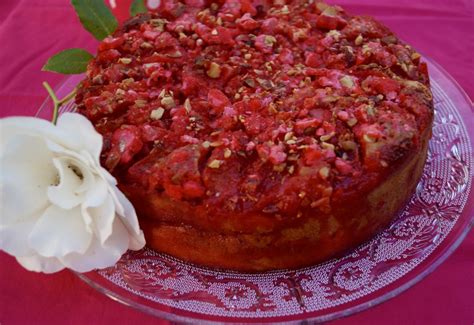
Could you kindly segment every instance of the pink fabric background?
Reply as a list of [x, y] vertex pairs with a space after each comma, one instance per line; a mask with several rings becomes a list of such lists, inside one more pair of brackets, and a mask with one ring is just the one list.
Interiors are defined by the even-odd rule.
[[[49, 56], [63, 49], [71, 47], [84, 47], [93, 52], [97, 44], [89, 34], [83, 30], [68, 0], [0, 0], [0, 117], [12, 115], [33, 115], [46, 96], [40, 82], [46, 80], [54, 86], [62, 80], [62, 76], [41, 72], [41, 67]], [[95, 291], [68, 271], [47, 275], [28, 272], [19, 266], [14, 259], [2, 252], [0, 256], [0, 325], [29, 323], [68, 324], [100, 323], [141, 324], [157, 323], [157, 319], [117, 303]], [[400, 0], [396, 1], [384, 0], [332, 0], [351, 12], [375, 16], [422, 53], [440, 63], [462, 86], [470, 97], [474, 99], [473, 70], [474, 37], [473, 0]], [[421, 282], [399, 296], [371, 309], [333, 323], [338, 324], [474, 324], [474, 234], [472, 230], [465, 240], [453, 255], [433, 273]], [[131, 0], [116, 0], [119, 6], [127, 5]]]

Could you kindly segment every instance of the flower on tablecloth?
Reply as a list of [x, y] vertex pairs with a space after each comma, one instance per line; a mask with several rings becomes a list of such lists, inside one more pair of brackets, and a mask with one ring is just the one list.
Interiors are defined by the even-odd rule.
[[79, 272], [85, 272], [114, 265], [127, 249], [138, 250], [145, 245], [143, 233], [140, 229], [134, 207], [116, 186], [116, 180], [100, 164], [99, 159], [102, 146], [102, 136], [96, 132], [91, 123], [82, 115], [74, 113], [64, 113], [59, 119], [56, 125], [41, 119], [29, 117], [13, 117], [0, 120], [0, 165], [2, 169], [0, 175], [0, 248], [10, 254], [15, 256], [19, 263], [29, 270], [50, 273], [69, 268]]

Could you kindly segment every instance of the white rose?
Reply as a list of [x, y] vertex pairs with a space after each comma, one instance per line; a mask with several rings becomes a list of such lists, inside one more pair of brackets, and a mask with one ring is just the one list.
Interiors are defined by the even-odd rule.
[[0, 164], [1, 168], [0, 179], [1, 210], [0, 219], [0, 248], [10, 254], [15, 256], [20, 264], [29, 270], [50, 273], [58, 271], [66, 267], [79, 272], [86, 272], [96, 268], [103, 268], [114, 265], [127, 249], [137, 250], [143, 247], [145, 243], [143, 233], [140, 229], [135, 211], [132, 205], [116, 186], [116, 180], [100, 165], [99, 158], [102, 146], [102, 137], [95, 130], [90, 122], [80, 114], [68, 113], [61, 115], [56, 126], [47, 121], [30, 117], [16, 117], [6, 118], [0, 121]]

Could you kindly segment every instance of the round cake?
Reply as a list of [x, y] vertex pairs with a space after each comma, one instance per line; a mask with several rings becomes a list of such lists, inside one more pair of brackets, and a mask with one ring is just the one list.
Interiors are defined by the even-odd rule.
[[394, 218], [413, 193], [425, 163], [433, 116], [433, 107], [427, 68], [416, 51], [402, 42], [388, 29], [370, 17], [351, 16], [339, 7], [311, 1], [230, 0], [213, 2], [201, 0], [162, 0], [157, 12], [137, 16], [124, 23], [121, 28], [100, 43], [97, 55], [89, 64], [86, 79], [80, 84], [76, 98], [78, 111], [88, 117], [104, 138], [101, 162], [117, 179], [120, 187], [136, 208], [149, 247], [197, 265], [251, 272], [308, 266], [336, 256], [371, 238]]

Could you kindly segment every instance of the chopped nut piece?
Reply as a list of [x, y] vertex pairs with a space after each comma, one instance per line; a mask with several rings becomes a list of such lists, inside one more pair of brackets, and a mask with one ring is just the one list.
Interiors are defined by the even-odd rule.
[[101, 84], [103, 83], [103, 79], [101, 74], [99, 74], [95, 76], [92, 80], [94, 84]]
[[289, 140], [293, 137], [294, 133], [292, 132], [287, 132], [284, 137], [285, 142], [286, 141]]
[[209, 168], [216, 169], [220, 167], [223, 162], [222, 160], [218, 160], [214, 159], [216, 160], [212, 160], [208, 165]]
[[320, 176], [324, 179], [326, 179], [329, 175], [330, 169], [327, 167], [323, 167], [318, 171], [320, 172], [318, 172]]
[[374, 116], [375, 114], [375, 110], [373, 106], [371, 105], [367, 105], [365, 108], [368, 115], [370, 116]]
[[142, 42], [144, 43], [140, 44], [140, 47], [146, 49], [153, 48], [153, 45], [148, 42]]
[[256, 87], [255, 86], [255, 81], [253, 79], [249, 78], [247, 79], [246, 80], [245, 78], [244, 83], [247, 85], [252, 88]]
[[414, 60], [419, 59], [421, 56], [419, 53], [415, 52], [413, 54], [412, 52], [411, 59]]
[[276, 105], [274, 103], [270, 103], [268, 107], [268, 109], [269, 113], [270, 113], [274, 114], [278, 112], [277, 108], [276, 110]]
[[358, 122], [359, 121], [355, 118], [351, 118], [345, 123], [351, 127], [357, 124]]
[[229, 158], [231, 156], [232, 152], [229, 148], [225, 148], [224, 151], [224, 156], [225, 158]]
[[160, 31], [164, 31], [164, 28], [167, 22], [167, 20], [165, 19], [151, 19], [150, 22], [156, 29]]
[[307, 38], [307, 30], [305, 29], [298, 29], [294, 31], [292, 37], [293, 41], [303, 40]]
[[358, 46], [362, 44], [363, 40], [363, 38], [361, 34], [359, 34], [356, 38], [354, 42], [356, 43], [354, 44]]
[[266, 35], [264, 39], [265, 44], [269, 46], [273, 46], [273, 44], [277, 42], [276, 38], [275, 37], [270, 35]]
[[328, 7], [329, 7], [329, 5], [323, 2], [317, 2], [316, 5], [317, 9], [322, 12], [323, 11]]
[[326, 135], [321, 136], [320, 139], [323, 143], [324, 142], [332, 138], [335, 134], [336, 133], [332, 132]]
[[257, 80], [260, 85], [261, 86], [266, 90], [272, 89], [272, 84], [270, 80], [263, 79], [259, 78], [257, 78]]
[[321, 15], [327, 16], [330, 17], [334, 17], [338, 15], [338, 12], [335, 7], [329, 6], [322, 11]]
[[247, 60], [251, 59], [252, 55], [250, 53], [246, 53], [244, 56], [245, 59]]
[[337, 41], [338, 41], [341, 35], [341, 33], [339, 31], [335, 30], [330, 30], [326, 35], [330, 37], [331, 37]]
[[117, 61], [120, 63], [128, 65], [129, 64], [132, 62], [132, 59], [128, 58], [121, 58]]
[[126, 85], [130, 85], [131, 83], [135, 82], [134, 78], [129, 78], [122, 80], [122, 84]]
[[406, 63], [402, 62], [401, 64], [400, 62], [400, 65], [403, 71], [408, 72], [408, 65], [407, 67]]
[[372, 51], [372, 49], [366, 44], [365, 43], [362, 47], [362, 54], [367, 55], [365, 54], [370, 54]]
[[213, 141], [215, 142], [211, 142], [210, 145], [212, 147], [218, 147], [222, 145], [223, 143], [220, 141]]
[[277, 172], [282, 172], [284, 171], [286, 167], [286, 163], [282, 163], [282, 164], [275, 165], [273, 166], [273, 170]]
[[391, 35], [388, 35], [383, 37], [382, 36], [381, 41], [384, 43], [388, 45], [389, 44], [395, 44], [397, 42], [397, 38], [395, 36]]
[[340, 79], [339, 80], [341, 84], [345, 87], [350, 89], [354, 88], [354, 83], [351, 77], [350, 77], [346, 75]]
[[177, 25], [174, 29], [175, 32], [182, 33], [184, 29], [184, 26], [182, 25]]
[[177, 51], [167, 54], [167, 56], [173, 58], [177, 58], [182, 57], [182, 53], [180, 51]]
[[202, 144], [203, 147], [207, 149], [208, 148], [210, 147], [210, 142], [208, 141], [204, 141]]
[[215, 29], [214, 28], [211, 32], [212, 35], [218, 35], [218, 31]]
[[192, 109], [189, 98], [187, 98], [184, 103], [184, 105], [183, 105], [187, 113], [189, 113], [191, 110]]
[[372, 143], [375, 142], [375, 139], [369, 135], [368, 134], [364, 134], [363, 136], [363, 140], [368, 143]]
[[321, 145], [324, 149], [334, 150], [335, 148], [336, 147], [332, 144], [326, 142], [322, 142]]
[[166, 108], [173, 108], [175, 107], [175, 103], [173, 97], [169, 96], [166, 96], [161, 99], [161, 104]]
[[165, 111], [163, 108], [160, 107], [156, 109], [152, 111], [151, 110], [150, 118], [154, 120], [160, 120], [162, 117]]
[[146, 100], [138, 99], [139, 100], [135, 100], [135, 102], [134, 102], [137, 107], [144, 107], [147, 103], [147, 101]]
[[211, 63], [208, 70], [207, 71], [207, 75], [211, 78], [219, 78], [221, 73], [221, 69], [220, 65], [214, 62], [211, 62]]

